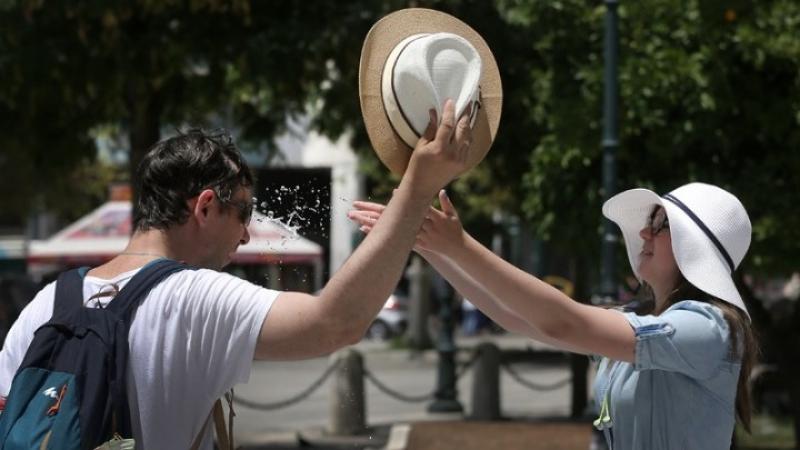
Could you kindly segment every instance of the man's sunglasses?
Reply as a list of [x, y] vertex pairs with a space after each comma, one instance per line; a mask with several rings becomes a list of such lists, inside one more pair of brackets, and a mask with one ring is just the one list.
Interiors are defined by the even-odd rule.
[[222, 203], [231, 205], [237, 208], [239, 221], [246, 226], [250, 226], [249, 225], [251, 221], [254, 209], [254, 201], [230, 200], [222, 201]]
[[646, 227], [649, 227], [652, 236], [656, 236], [662, 231], [669, 228], [669, 222], [667, 217], [666, 212], [663, 207], [659, 206], [655, 206], [648, 218]]
[[221, 184], [216, 185], [211, 187], [217, 198], [222, 204], [233, 206], [237, 208], [239, 221], [246, 226], [250, 225], [255, 205], [255, 199], [247, 200], [233, 200], [233, 194], [229, 188], [224, 191], [221, 190]]

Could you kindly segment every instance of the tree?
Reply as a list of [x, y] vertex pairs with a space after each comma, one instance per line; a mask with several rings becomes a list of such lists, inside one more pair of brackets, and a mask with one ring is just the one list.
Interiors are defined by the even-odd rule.
[[[147, 149], [159, 139], [162, 126], [207, 125], [215, 115], [225, 117], [241, 131], [244, 142], [268, 142], [285, 128], [287, 117], [305, 114], [308, 106], [328, 89], [326, 82], [340, 76], [330, 62], [331, 55], [342, 53], [342, 43], [351, 45], [364, 35], [374, 19], [392, 5], [369, 2], [345, 3], [289, 1], [283, 2], [146, 0], [116, 3], [82, 1], [48, 2], [21, 0], [3, 2], [0, 6], [0, 90], [0, 118], [8, 131], [0, 139], [0, 170], [12, 175], [0, 181], [0, 187], [18, 194], [2, 200], [2, 210], [25, 214], [32, 198], [41, 198], [50, 209], [73, 207], [57, 186], [82, 164], [93, 161], [96, 153], [93, 132], [99, 126], [118, 125], [127, 131], [130, 145], [130, 168], [135, 168]], [[346, 102], [357, 105], [354, 87]], [[357, 115], [357, 106], [349, 110], [351, 122]], [[329, 132], [341, 132], [341, 126], [327, 126]], [[357, 58], [357, 45], [348, 54]]]
[[[281, 3], [155, 0], [109, 5], [87, 2], [44, 3], [23, 0], [4, 3], [0, 15], [0, 76], [0, 117], [9, 131], [0, 138], [5, 188], [12, 182], [18, 192], [46, 189], [47, 182], [95, 155], [92, 131], [105, 124], [121, 124], [130, 136], [132, 166], [158, 137], [161, 125], [208, 124], [211, 111], [229, 117], [248, 142], [268, 141], [284, 128], [287, 116], [305, 114], [310, 103], [318, 106], [313, 126], [334, 137], [354, 129], [354, 147], [371, 156], [357, 101], [357, 76], [360, 45], [369, 27], [383, 14], [407, 5], [402, 1], [350, 2], [344, 5], [295, 1]], [[622, 145], [619, 154], [619, 188], [642, 184], [664, 191], [689, 179], [702, 179], [728, 186], [750, 206], [756, 231], [752, 268], [787, 270], [798, 266], [798, 215], [789, 214], [796, 190], [798, 127], [798, 38], [794, 35], [799, 6], [788, 0], [766, 2], [654, 0], [621, 6]], [[567, 249], [584, 251], [595, 243], [599, 226], [599, 186], [602, 8], [576, 0], [548, 2], [528, 0], [476, 1], [414, 1], [415, 6], [439, 8], [464, 19], [485, 37], [500, 64], [505, 96], [502, 125], [493, 149], [484, 162], [453, 187], [468, 193], [465, 215], [489, 212], [495, 205], [528, 218], [539, 235]]]

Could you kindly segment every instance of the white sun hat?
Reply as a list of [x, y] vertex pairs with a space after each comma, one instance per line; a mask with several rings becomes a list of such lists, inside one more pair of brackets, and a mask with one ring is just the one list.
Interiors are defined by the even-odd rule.
[[456, 117], [460, 117], [471, 107], [470, 127], [474, 124], [479, 108], [479, 84], [481, 69], [480, 55], [469, 41], [453, 33], [440, 32], [413, 34], [397, 44], [390, 54], [383, 68], [381, 90], [386, 113], [393, 129], [408, 146], [413, 148], [424, 133], [430, 120], [429, 109], [435, 109], [438, 117], [442, 117], [445, 99], [454, 99]]
[[661, 205], [665, 210], [668, 220], [673, 253], [679, 270], [687, 281], [701, 290], [739, 308], [749, 315], [732, 276], [746, 254], [751, 241], [752, 227], [747, 213], [741, 202], [732, 194], [718, 187], [703, 183], [690, 183], [676, 189], [662, 197], [647, 189], [632, 189], [616, 195], [603, 204], [602, 213], [619, 226], [623, 234], [630, 263], [637, 278], [642, 279], [639, 273], [640, 255], [644, 242], [639, 233], [646, 225], [650, 213], [655, 205]]
[[472, 141], [468, 167], [473, 168], [486, 156], [497, 132], [502, 106], [502, 88], [498, 66], [487, 44], [477, 32], [459, 19], [442, 12], [421, 8], [410, 8], [391, 13], [377, 22], [368, 33], [363, 44], [359, 72], [359, 95], [364, 123], [372, 145], [381, 161], [395, 174], [401, 174], [405, 171], [413, 149], [428, 126], [430, 109], [436, 110], [437, 118], [441, 121], [444, 102], [449, 98], [454, 101], [456, 117], [460, 118], [470, 107], [470, 124], [472, 128]]

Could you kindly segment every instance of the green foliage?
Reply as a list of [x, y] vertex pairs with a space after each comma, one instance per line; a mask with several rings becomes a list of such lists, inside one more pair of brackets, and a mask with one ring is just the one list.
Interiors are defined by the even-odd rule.
[[[96, 153], [90, 131], [99, 125], [114, 124], [130, 130], [134, 161], [157, 138], [160, 125], [206, 124], [213, 111], [238, 128], [248, 143], [268, 142], [285, 127], [286, 119], [315, 109], [314, 127], [334, 138], [349, 130], [375, 187], [375, 199], [386, 198], [397, 181], [375, 159], [362, 124], [357, 96], [359, 56], [363, 37], [376, 20], [391, 11], [408, 6], [407, 1], [285, 2], [143, 0], [111, 3], [86, 1], [52, 2], [10, 0], [0, 3], [0, 118], [7, 132], [0, 136], [0, 189], [16, 193], [1, 200], [3, 211], [25, 210], [35, 197], [57, 198], [66, 178]], [[748, 271], [788, 271], [800, 265], [800, 216], [793, 211], [798, 202], [800, 161], [800, 4], [792, 0], [651, 0], [620, 3], [620, 145], [617, 155], [617, 190], [643, 185], [664, 192], [694, 179], [718, 184], [736, 193], [749, 209], [754, 227], [754, 238]], [[521, 217], [556, 250], [596, 261], [600, 248], [602, 185], [602, 130], [604, 5], [577, 0], [418, 0], [413, 5], [443, 10], [465, 20], [485, 38], [499, 63], [504, 91], [503, 117], [496, 141], [485, 162], [450, 186], [467, 224], [483, 224], [497, 208]]]
[[[800, 4], [790, 1], [752, 2], [716, 2], [652, 0], [644, 2], [624, 2], [620, 8], [620, 147], [617, 156], [617, 190], [643, 185], [664, 193], [688, 181], [699, 180], [718, 184], [738, 194], [748, 208], [754, 227], [754, 241], [749, 262], [750, 271], [787, 271], [799, 266], [798, 217], [790, 206], [798, 202], [800, 162], [798, 116], [800, 109], [800, 37], [797, 33]], [[599, 235], [601, 198], [601, 111], [603, 71], [602, 45], [604, 9], [578, 1], [506, 1], [497, 4], [509, 24], [522, 28], [512, 33], [530, 41], [524, 57], [507, 59], [502, 46], [492, 45], [502, 70], [527, 75], [505, 85], [505, 99], [526, 105], [521, 114], [503, 117], [502, 135], [512, 129], [526, 131], [514, 137], [517, 153], [527, 157], [522, 183], [522, 203], [512, 199], [505, 207], [513, 211], [519, 206], [538, 232], [558, 248], [585, 255], [599, 250]], [[488, 160], [494, 159], [500, 150], [509, 158], [501, 136]]]
[[[651, 0], [621, 3], [619, 26], [620, 147], [617, 153], [617, 191], [642, 185], [663, 193], [694, 180], [719, 184], [742, 198], [753, 220], [754, 239], [746, 270], [758, 272], [790, 271], [800, 265], [800, 215], [794, 214], [792, 206], [798, 203], [800, 160], [800, 33], [800, 4], [790, 0], [754, 1], [706, 1]], [[483, 34], [499, 63], [504, 90], [504, 110], [498, 137], [484, 163], [452, 185], [466, 222], [476, 224], [498, 208], [523, 217], [538, 235], [560, 251], [598, 261], [602, 197], [602, 129], [604, 6], [576, 0], [500, 0], [493, 2], [443, 0], [416, 3], [454, 14]], [[353, 110], [335, 114], [357, 128], [355, 143], [369, 159], [371, 152]], [[390, 186], [397, 181], [372, 163], [379, 186]], [[350, 52], [333, 57], [337, 67], [357, 67]], [[342, 108], [342, 97], [325, 103], [325, 110]], [[355, 73], [344, 71], [343, 83], [355, 86]], [[620, 246], [620, 272], [629, 271]]]
[[749, 210], [754, 227], [754, 238], [748, 268], [759, 271], [786, 271], [798, 267], [798, 220], [791, 207], [797, 200], [800, 159], [796, 150], [800, 142], [797, 114], [800, 109], [800, 70], [797, 52], [800, 38], [792, 24], [800, 15], [800, 5], [789, 1], [720, 3], [664, 1], [627, 4], [624, 10], [621, 53], [626, 56], [620, 71], [622, 106], [622, 147], [619, 154], [621, 187], [645, 183], [664, 191], [691, 180], [707, 181], [728, 188], [740, 197]]
[[131, 150], [131, 165], [135, 167], [147, 148], [159, 138], [161, 127], [206, 126], [218, 121], [235, 124], [246, 148], [251, 143], [268, 143], [285, 128], [287, 118], [304, 114], [309, 104], [324, 94], [344, 106], [349, 121], [343, 122], [333, 107], [325, 128], [329, 133], [339, 133], [358, 116], [356, 85], [335, 89], [339, 75], [329, 61], [333, 54], [348, 53], [357, 71], [359, 42], [375, 18], [384, 12], [369, 5], [295, 1], [265, 2], [202, 0], [145, 0], [121, 2], [19, 0], [3, 2], [0, 8], [0, 116], [6, 132], [0, 138], [0, 171], [14, 175], [0, 180], [0, 188], [17, 196], [0, 200], [0, 210], [24, 216], [39, 197], [50, 203], [59, 192], [50, 190], [97, 152], [90, 130], [108, 123], [128, 130]]

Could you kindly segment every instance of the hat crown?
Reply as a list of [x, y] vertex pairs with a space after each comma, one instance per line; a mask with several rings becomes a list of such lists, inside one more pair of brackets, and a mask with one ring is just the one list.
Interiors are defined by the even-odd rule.
[[480, 55], [470, 42], [462, 37], [452, 33], [441, 32], [411, 35], [396, 45], [386, 62], [383, 72], [383, 81], [382, 86], [383, 96], [390, 122], [405, 143], [413, 148], [427, 127], [430, 120], [429, 109], [436, 109], [438, 119], [442, 117], [443, 104], [447, 98], [454, 100], [457, 118], [464, 113], [468, 106], [478, 100], [482, 63]]
[[[424, 8], [407, 8], [388, 14], [373, 25], [363, 42], [359, 68], [359, 98], [364, 124], [372, 146], [379, 158], [394, 174], [401, 175], [406, 169], [421, 135], [426, 129], [430, 120], [430, 109], [435, 109], [441, 119], [443, 104], [448, 97], [454, 99], [456, 115], [460, 118], [467, 105], [461, 93], [470, 92], [474, 94], [470, 118], [472, 133], [466, 164], [470, 169], [482, 161], [489, 152], [499, 127], [502, 110], [503, 91], [499, 68], [486, 41], [470, 26], [457, 18], [443, 12]], [[430, 36], [426, 45], [428, 58], [423, 58], [415, 79], [425, 81], [416, 85], [424, 87], [418, 95], [411, 94], [408, 86], [399, 87], [404, 101], [415, 97], [421, 102], [418, 113], [407, 113], [401, 110], [393, 88], [395, 63], [404, 47], [398, 44], [410, 44], [413, 40], [425, 36]], [[449, 93], [448, 83], [462, 87], [457, 93]], [[419, 131], [413, 129], [408, 120], [412, 115], [419, 118], [414, 120]], [[412, 45], [412, 51], [403, 58], [422, 52], [413, 49], [423, 41]], [[429, 90], [432, 85], [440, 85], [443, 89]], [[461, 39], [469, 43], [466, 47]]]
[[721, 188], [706, 183], [690, 183], [671, 191], [669, 195], [677, 199], [689, 208], [702, 222], [715, 237], [728, 253], [736, 268], [741, 263], [751, 243], [752, 229], [751, 223], [746, 210], [738, 198]]

